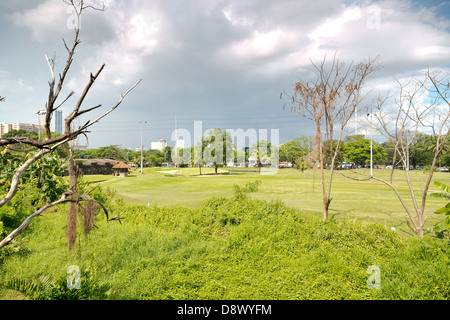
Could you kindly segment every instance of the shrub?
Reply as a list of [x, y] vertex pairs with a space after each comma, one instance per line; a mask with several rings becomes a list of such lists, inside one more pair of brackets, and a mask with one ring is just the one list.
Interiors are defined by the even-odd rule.
[[53, 280], [50, 276], [39, 275], [32, 279], [22, 279], [14, 278], [8, 281], [4, 286], [5, 288], [18, 291], [30, 298], [34, 300], [97, 300], [107, 298], [107, 294], [109, 287], [105, 285], [100, 285], [98, 281], [92, 276], [90, 274], [89, 270], [82, 270], [81, 275], [81, 280], [80, 289], [72, 288], [74, 289], [69, 288], [67, 284], [67, 275], [61, 276], [57, 280]]

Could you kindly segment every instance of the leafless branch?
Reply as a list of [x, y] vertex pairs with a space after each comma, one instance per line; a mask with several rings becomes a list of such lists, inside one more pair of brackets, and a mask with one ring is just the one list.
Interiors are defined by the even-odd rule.
[[49, 208], [70, 201], [66, 198], [67, 194], [64, 194], [60, 199], [54, 202], [48, 204], [37, 210], [23, 221], [21, 225], [14, 230], [0, 242], [0, 249], [7, 245], [8, 244], [19, 234], [23, 231], [34, 218], [40, 215]]
[[100, 202], [96, 200], [90, 198], [89, 195], [98, 185], [95, 186], [95, 187], [88, 191], [84, 193], [81, 197], [75, 198], [71, 197], [74, 195], [75, 191], [69, 191], [63, 194], [59, 200], [47, 204], [40, 208], [36, 208], [27, 202], [29, 206], [33, 208], [34, 212], [23, 221], [21, 225], [14, 230], [6, 237], [0, 242], [0, 249], [8, 244], [27, 227], [32, 220], [37, 217], [41, 215], [48, 209], [55, 206], [70, 202], [74, 203], [87, 202], [91, 201], [96, 203], [101, 206], [105, 213], [107, 222], [113, 221], [117, 221], [121, 222], [119, 217], [126, 211], [124, 211], [117, 216], [113, 218], [109, 218], [108, 212], [105, 206]]
[[[369, 94], [363, 94], [362, 88], [368, 76], [379, 68], [377, 58], [356, 64], [350, 63], [347, 67], [337, 59], [336, 53], [327, 67], [326, 62], [326, 57], [318, 64], [311, 62], [317, 73], [317, 79], [313, 81], [300, 81], [295, 84], [293, 94], [289, 96], [292, 101], [292, 108], [302, 116], [314, 121], [316, 125], [316, 132], [314, 148], [310, 157], [320, 163], [322, 178], [322, 185], [324, 209], [324, 220], [328, 220], [328, 208], [331, 201], [331, 188], [335, 162], [341, 147], [344, 132], [349, 122], [362, 102]], [[329, 154], [331, 159], [328, 183], [325, 182], [324, 165], [325, 154]], [[333, 144], [333, 136], [337, 125], [339, 127], [337, 145]], [[329, 150], [323, 150], [323, 134], [326, 141], [330, 141]], [[283, 98], [283, 93], [279, 96]]]
[[[427, 219], [425, 215], [425, 207], [429, 188], [437, 161], [448, 140], [449, 130], [450, 104], [446, 98], [449, 88], [438, 79], [436, 74], [432, 75], [429, 70], [422, 79], [414, 77], [403, 83], [395, 78], [398, 85], [398, 97], [395, 101], [395, 105], [390, 112], [386, 111], [379, 104], [376, 118], [378, 122], [377, 129], [393, 146], [393, 162], [389, 182], [376, 177], [372, 178], [385, 184], [393, 190], [407, 213], [410, 221], [414, 226], [416, 233], [419, 237], [423, 236], [424, 226]], [[425, 182], [421, 185], [419, 198], [417, 196], [409, 172], [410, 165], [409, 161], [411, 148], [417, 137], [425, 128], [432, 129], [434, 140], [434, 153], [430, 169]], [[403, 167], [407, 186], [412, 204], [412, 208], [409, 208], [393, 183], [393, 172], [400, 163]], [[441, 103], [448, 105], [446, 111], [444, 107], [439, 108]], [[424, 94], [428, 97], [425, 104]], [[440, 121], [436, 121], [436, 112]], [[431, 88], [428, 87], [431, 81]]]

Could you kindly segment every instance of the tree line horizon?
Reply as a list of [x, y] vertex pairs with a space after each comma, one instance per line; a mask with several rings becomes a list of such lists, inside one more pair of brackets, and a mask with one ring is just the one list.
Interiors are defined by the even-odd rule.
[[[370, 162], [370, 138], [363, 134], [354, 134], [345, 136], [335, 164], [335, 168], [341, 167], [344, 162], [352, 168], [369, 166]], [[307, 161], [308, 156], [313, 148], [313, 138], [302, 136], [281, 144], [278, 151], [279, 157], [279, 162], [291, 162], [294, 168], [305, 170], [314, 164]], [[140, 163], [141, 152], [124, 148], [119, 145], [111, 145], [83, 150], [73, 150], [74, 159], [108, 159], [132, 163]], [[411, 145], [409, 156], [411, 170], [429, 166], [433, 156], [433, 136], [420, 132], [415, 140]], [[373, 140], [373, 166], [387, 166], [392, 164], [394, 149], [393, 145], [388, 141], [381, 143]], [[144, 167], [161, 166], [165, 163], [173, 162], [171, 155], [175, 147], [167, 146], [162, 150], [143, 150]], [[260, 140], [251, 146], [234, 150], [233, 161], [237, 164], [237, 153], [242, 152], [245, 156], [245, 163], [249, 163], [249, 157], [258, 155], [258, 150], [266, 149], [269, 157], [272, 151], [272, 144], [266, 140]], [[450, 167], [450, 156], [448, 147], [443, 150], [438, 167]], [[12, 130], [3, 137], [28, 136], [32, 137], [38, 134], [20, 130]], [[23, 144], [9, 148], [16, 154], [28, 152]], [[68, 154], [68, 146], [57, 149], [60, 158], [66, 158]], [[260, 156], [259, 166], [267, 162], [270, 158], [265, 154]], [[329, 150], [330, 141], [323, 141], [324, 150]], [[330, 163], [330, 157], [327, 153], [325, 164]], [[225, 161], [218, 166], [225, 167], [229, 164]], [[336, 147], [336, 139], [333, 143], [333, 152]], [[196, 165], [192, 163], [181, 163], [185, 165]], [[189, 147], [193, 155], [194, 147]], [[201, 137], [206, 141], [208, 137]]]

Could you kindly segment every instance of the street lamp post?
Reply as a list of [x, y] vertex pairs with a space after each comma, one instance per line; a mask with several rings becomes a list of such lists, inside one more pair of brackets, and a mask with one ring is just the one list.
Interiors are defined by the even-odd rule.
[[372, 112], [372, 108], [371, 107], [370, 114], [370, 135], [371, 133], [370, 142], [370, 177], [373, 177], [373, 131], [372, 116], [373, 116]]
[[46, 111], [44, 110], [40, 110], [37, 112], [38, 118], [38, 139], [40, 142], [41, 138], [41, 115], [45, 115], [46, 113]]
[[142, 134], [143, 130], [143, 124], [147, 123], [147, 121], [139, 121], [139, 122], [141, 125], [141, 149], [140, 147], [141, 151], [141, 169], [140, 173], [143, 174], [143, 132]]

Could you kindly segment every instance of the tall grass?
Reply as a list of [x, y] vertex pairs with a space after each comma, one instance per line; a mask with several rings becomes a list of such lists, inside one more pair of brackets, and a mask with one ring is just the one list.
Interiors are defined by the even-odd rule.
[[[38, 219], [29, 231], [22, 236], [21, 241], [27, 249], [8, 257], [0, 267], [0, 284], [4, 286], [15, 281], [31, 281], [40, 275], [55, 279], [67, 278], [67, 266], [76, 265], [89, 274], [96, 288], [105, 288], [100, 295], [93, 289], [80, 298], [132, 299], [449, 299], [450, 287], [448, 266], [449, 247], [435, 244], [432, 239], [424, 241], [402, 235], [378, 223], [365, 223], [356, 219], [335, 219], [324, 223], [319, 217], [304, 214], [277, 201], [270, 202], [252, 199], [247, 196], [214, 198], [205, 201], [198, 209], [134, 205], [126, 205], [119, 201], [110, 207], [115, 211], [127, 210], [122, 224], [112, 222], [107, 223], [98, 215], [96, 222], [98, 229], [93, 229], [89, 235], [79, 234], [72, 253], [68, 254], [65, 235], [66, 219], [64, 211], [50, 213]], [[381, 289], [369, 289], [366, 282], [370, 275], [367, 270], [370, 265], [378, 265], [381, 271]], [[43, 294], [42, 298], [56, 297]]]

